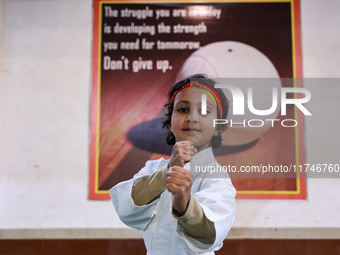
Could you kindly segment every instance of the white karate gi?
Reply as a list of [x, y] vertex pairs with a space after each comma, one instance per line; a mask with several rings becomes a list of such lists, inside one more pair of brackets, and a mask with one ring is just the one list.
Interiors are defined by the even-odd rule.
[[143, 230], [143, 236], [147, 251], [147, 255], [179, 255], [202, 254], [209, 255], [214, 254], [214, 250], [221, 248], [234, 220], [235, 212], [235, 198], [236, 192], [226, 172], [223, 179], [220, 174], [218, 178], [211, 178], [209, 173], [197, 173], [193, 172], [196, 166], [214, 166], [219, 165], [215, 159], [210, 147], [194, 155], [190, 163], [183, 166], [188, 170], [192, 170], [194, 177], [191, 192], [203, 209], [204, 213], [208, 219], [214, 223], [216, 233], [216, 237], [213, 244], [204, 242], [204, 239], [196, 238], [189, 236], [182, 227], [172, 215], [172, 194], [166, 189], [159, 198], [149, 204], [142, 206], [136, 206], [133, 201], [131, 194], [132, 187], [141, 180], [148, 177], [161, 168], [167, 165], [169, 161], [162, 158], [158, 160], [147, 161], [145, 166], [130, 180], [122, 182], [110, 189], [111, 198], [118, 215], [123, 223], [138, 230]]

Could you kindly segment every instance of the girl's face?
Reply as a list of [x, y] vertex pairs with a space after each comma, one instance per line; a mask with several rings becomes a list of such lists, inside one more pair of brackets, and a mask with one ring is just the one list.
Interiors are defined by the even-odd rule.
[[[173, 133], [177, 142], [180, 141], [192, 141], [198, 152], [206, 148], [210, 147], [210, 143], [213, 136], [217, 136], [219, 132], [216, 127], [213, 127], [213, 120], [217, 118], [217, 107], [210, 95], [203, 90], [195, 87], [189, 87], [181, 90], [175, 97], [173, 111], [171, 118], [171, 125], [170, 129]], [[201, 115], [201, 100], [202, 94], [206, 94], [207, 102], [207, 115]]]

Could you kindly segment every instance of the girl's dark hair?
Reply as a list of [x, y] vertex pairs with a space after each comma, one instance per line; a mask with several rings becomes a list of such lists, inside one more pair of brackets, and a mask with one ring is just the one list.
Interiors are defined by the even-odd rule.
[[[184, 79], [180, 81], [173, 85], [168, 94], [168, 103], [163, 106], [167, 108], [166, 119], [163, 123], [163, 128], [166, 127], [169, 131], [166, 140], [168, 145], [174, 145], [176, 143], [174, 134], [170, 131], [171, 123], [171, 118], [173, 111], [174, 102], [170, 103], [170, 100], [174, 93], [183, 86], [191, 81], [197, 81], [204, 85], [209, 86], [215, 89], [219, 96], [222, 102], [223, 115], [222, 118], [226, 120], [229, 108], [229, 102], [225, 95], [221, 89], [216, 89], [214, 81], [208, 78], [206, 74], [195, 74]], [[226, 124], [222, 125], [220, 124], [216, 126], [221, 133], [217, 136], [212, 137], [211, 142], [211, 146], [214, 148], [218, 148], [222, 144], [222, 138], [221, 134], [226, 130], [227, 126]], [[220, 117], [220, 112], [217, 108], [217, 116]]]

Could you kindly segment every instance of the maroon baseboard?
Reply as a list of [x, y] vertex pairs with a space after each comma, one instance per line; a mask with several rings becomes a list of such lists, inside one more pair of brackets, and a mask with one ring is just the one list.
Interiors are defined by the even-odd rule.
[[[72, 255], [76, 254], [85, 255], [145, 255], [146, 251], [144, 245], [143, 240], [0, 240], [0, 255]], [[310, 255], [340, 255], [340, 240], [255, 240], [226, 240], [222, 249], [215, 253], [218, 255], [289, 255], [293, 254]]]

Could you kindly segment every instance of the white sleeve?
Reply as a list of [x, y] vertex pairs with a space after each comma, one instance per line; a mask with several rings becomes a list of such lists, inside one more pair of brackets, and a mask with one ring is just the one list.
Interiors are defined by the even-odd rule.
[[154, 173], [158, 169], [162, 167], [167, 164], [167, 161], [162, 158], [158, 160], [147, 161], [145, 167], [140, 170], [132, 179], [119, 183], [115, 186], [109, 190], [110, 196], [117, 213], [122, 222], [127, 225], [138, 230], [144, 230], [153, 217], [159, 199], [157, 199], [151, 203], [146, 205], [140, 206], [135, 205], [131, 196], [132, 187], [142, 180], [148, 177]]
[[196, 252], [207, 252], [217, 250], [223, 246], [223, 242], [230, 230], [234, 220], [236, 208], [235, 198], [236, 192], [229, 178], [206, 178], [202, 181], [200, 190], [193, 195], [202, 207], [205, 215], [208, 219], [214, 223], [216, 234], [215, 239], [213, 243], [206, 243], [204, 239], [196, 238], [192, 237], [186, 233], [181, 225], [177, 223], [177, 232], [187, 243], [192, 250]]

